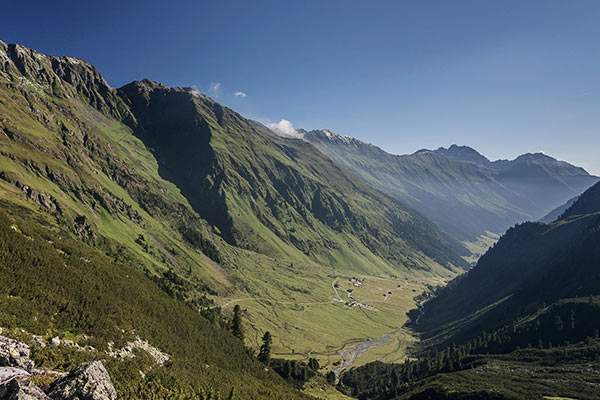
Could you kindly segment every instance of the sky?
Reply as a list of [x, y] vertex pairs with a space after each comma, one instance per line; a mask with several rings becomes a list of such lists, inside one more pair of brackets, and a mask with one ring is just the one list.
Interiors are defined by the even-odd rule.
[[248, 117], [269, 124], [285, 119], [298, 129], [326, 129], [370, 142], [394, 154], [412, 153], [418, 149], [463, 144], [473, 147], [491, 159], [512, 158], [527, 152], [542, 152], [587, 168], [588, 172], [600, 175], [600, 0], [436, 1], [353, 1], [347, 0], [245, 1], [64, 1], [12, 1], [3, 5], [0, 41], [18, 43], [47, 54], [77, 56], [95, 65], [113, 88], [144, 77], [172, 86], [192, 86]]

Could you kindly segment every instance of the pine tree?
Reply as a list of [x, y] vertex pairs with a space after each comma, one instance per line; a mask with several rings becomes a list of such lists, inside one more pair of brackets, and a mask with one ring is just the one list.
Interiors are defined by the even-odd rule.
[[574, 329], [575, 327], [575, 314], [574, 310], [571, 310], [570, 312], [569, 321], [569, 325], [571, 329]]
[[268, 331], [264, 334], [262, 339], [263, 343], [260, 348], [258, 356], [258, 359], [266, 365], [269, 365], [271, 356], [271, 351], [272, 337], [269, 331]]
[[286, 379], [290, 377], [291, 367], [290, 362], [289, 360], [285, 360], [283, 364], [282, 378]]
[[391, 382], [392, 388], [396, 388], [399, 386], [400, 380], [400, 379], [395, 369], [392, 369], [391, 380]]
[[336, 376], [334, 372], [332, 371], [330, 371], [326, 376], [327, 381], [332, 385], [335, 384], [336, 378]]
[[233, 317], [231, 325], [231, 331], [233, 335], [242, 341], [244, 340], [244, 335], [242, 323], [241, 309], [239, 305], [235, 305], [233, 311]]

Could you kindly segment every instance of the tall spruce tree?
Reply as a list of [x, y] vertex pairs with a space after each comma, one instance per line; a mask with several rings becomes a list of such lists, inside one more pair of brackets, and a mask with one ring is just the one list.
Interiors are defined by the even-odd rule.
[[231, 331], [233, 335], [242, 341], [244, 340], [244, 333], [242, 323], [241, 309], [239, 305], [235, 305], [233, 311], [233, 316], [231, 324]]
[[258, 356], [258, 359], [266, 365], [269, 365], [271, 356], [271, 351], [272, 337], [269, 331], [268, 331], [264, 334], [262, 339], [263, 343], [260, 348]]

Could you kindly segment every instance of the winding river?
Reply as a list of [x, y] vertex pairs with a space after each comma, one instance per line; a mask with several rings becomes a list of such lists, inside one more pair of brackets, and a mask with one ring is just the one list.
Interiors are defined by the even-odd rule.
[[361, 356], [366, 352], [372, 348], [376, 347], [382, 344], [386, 344], [390, 342], [391, 337], [401, 332], [404, 328], [399, 328], [399, 329], [384, 336], [378, 339], [374, 340], [368, 340], [361, 342], [349, 349], [343, 350], [341, 354], [343, 358], [342, 364], [333, 370], [337, 377], [345, 370], [349, 368], [353, 365], [357, 358]]
[[[332, 371], [338, 376], [345, 370], [351, 368], [357, 359], [369, 350], [382, 344], [388, 344], [391, 337], [401, 332], [403, 328], [399, 328], [399, 329], [375, 340], [367, 340], [359, 343], [347, 350], [343, 350], [341, 354], [343, 358], [342, 364]], [[425, 314], [424, 309], [424, 303], [418, 309], [419, 313], [414, 324], [419, 325], [420, 318]]]

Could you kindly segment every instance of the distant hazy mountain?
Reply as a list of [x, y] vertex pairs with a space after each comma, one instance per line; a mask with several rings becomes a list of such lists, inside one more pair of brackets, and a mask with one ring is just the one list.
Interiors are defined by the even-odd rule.
[[[459, 161], [468, 162], [476, 164], [489, 166], [491, 164], [490, 160], [472, 148], [467, 146], [458, 146], [454, 144], [447, 148], [440, 147], [436, 151], [437, 153], [442, 154], [452, 159]], [[426, 152], [430, 150], [425, 149], [417, 152]]]
[[338, 163], [378, 189], [408, 204], [430, 218], [447, 232], [462, 240], [472, 240], [488, 231], [499, 233], [518, 222], [538, 219], [557, 206], [578, 195], [599, 180], [583, 169], [540, 153], [523, 155], [513, 160], [491, 161], [470, 147], [454, 145], [432, 151], [421, 150], [409, 155], [392, 155], [373, 145], [328, 131], [299, 131], [305, 140], [311, 143]]
[[576, 196], [560, 206], [554, 209], [547, 214], [543, 217], [539, 219], [539, 222], [549, 223], [555, 221], [569, 208], [575, 203], [579, 197], [580, 196]]

